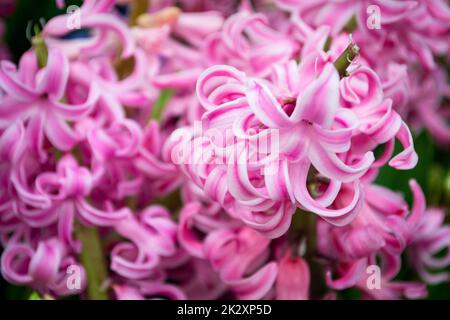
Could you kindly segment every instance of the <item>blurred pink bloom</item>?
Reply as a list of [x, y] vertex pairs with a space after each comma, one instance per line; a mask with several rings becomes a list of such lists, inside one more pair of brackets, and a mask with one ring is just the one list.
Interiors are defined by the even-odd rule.
[[[272, 64], [286, 62], [292, 58], [296, 50], [296, 45], [289, 37], [270, 28], [268, 21], [264, 15], [250, 13], [246, 11], [241, 11], [228, 18], [224, 24], [222, 30], [209, 36], [206, 46], [206, 56], [210, 64], [228, 64], [249, 73], [253, 75], [262, 76], [268, 75]], [[275, 41], [277, 45], [273, 45]]]
[[[80, 18], [80, 28], [92, 28], [96, 33], [94, 43], [89, 43], [81, 49], [85, 52], [94, 55], [102, 51], [108, 43], [107, 39], [110, 34], [114, 34], [119, 38], [122, 49], [122, 57], [128, 57], [134, 52], [135, 44], [131, 39], [130, 33], [125, 23], [110, 13], [115, 3], [115, 0], [85, 0], [80, 8], [79, 14]], [[68, 26], [72, 26], [74, 17], [69, 13], [64, 15], [53, 17], [45, 26], [43, 32], [43, 37], [60, 37], [72, 31]], [[64, 46], [64, 42], [57, 42], [60, 46]]]
[[[433, 273], [432, 270], [447, 268], [450, 263], [450, 228], [444, 225], [445, 214], [442, 209], [431, 208], [426, 211], [419, 223], [415, 233], [413, 234], [411, 244], [408, 250], [412, 266], [415, 268], [424, 281], [430, 284], [441, 283], [449, 280], [450, 276], [448, 272]], [[443, 250], [447, 250], [445, 256], [437, 256]]]
[[[367, 297], [383, 299], [397, 299], [402, 297], [415, 298], [423, 297], [426, 293], [424, 286], [418, 283], [405, 283], [392, 281], [400, 269], [400, 255], [407, 246], [411, 245], [422, 221], [426, 221], [428, 213], [425, 212], [425, 201], [422, 191], [415, 181], [411, 181], [410, 185], [414, 196], [414, 205], [410, 214], [404, 201], [400, 196], [384, 188], [376, 186], [367, 186], [366, 199], [360, 213], [352, 223], [343, 230], [339, 230], [320, 222], [318, 232], [323, 235], [330, 234], [331, 238], [322, 237], [319, 243], [319, 249], [321, 253], [340, 261], [338, 268], [339, 279], [332, 279], [330, 271], [327, 275], [327, 285], [338, 290], [355, 286], [362, 290]], [[376, 258], [382, 258], [380, 288], [369, 288], [367, 284], [368, 271], [368, 265], [377, 265]], [[422, 262], [417, 261], [417, 267]]]
[[138, 220], [132, 214], [115, 225], [115, 229], [119, 235], [131, 240], [133, 243], [123, 242], [118, 244], [112, 249], [111, 256], [111, 270], [116, 272], [129, 279], [135, 279], [144, 278], [152, 274], [152, 268], [156, 267], [159, 262], [159, 256], [169, 256], [175, 254], [175, 245], [176, 225], [170, 219], [169, 213], [164, 207], [153, 206], [145, 209], [140, 215]]
[[21, 59], [18, 69], [10, 62], [2, 61], [0, 65], [0, 89], [4, 91], [6, 95], [0, 103], [1, 108], [0, 115], [0, 128], [6, 128], [13, 121], [21, 120], [27, 122], [27, 129], [30, 139], [31, 147], [41, 158], [45, 157], [43, 146], [43, 138], [44, 134], [56, 148], [66, 151], [70, 149], [80, 141], [82, 137], [73, 130], [66, 122], [81, 119], [90, 111], [98, 96], [98, 92], [95, 86], [90, 87], [89, 95], [84, 103], [76, 104], [66, 104], [61, 101], [67, 89], [66, 85], [69, 77], [69, 64], [65, 56], [59, 50], [51, 49], [49, 53], [47, 66], [38, 70], [36, 55], [32, 52], [27, 52]]
[[301, 257], [293, 257], [291, 253], [287, 252], [280, 262], [278, 276], [276, 282], [276, 291], [277, 299], [284, 300], [307, 300], [309, 296], [310, 274], [309, 268], [307, 262]]
[[[1, 259], [1, 269], [3, 277], [10, 282], [19, 285], [28, 285], [41, 292], [60, 295], [67, 295], [76, 294], [83, 291], [86, 285], [86, 279], [83, 267], [76, 263], [74, 259], [67, 255], [67, 251], [64, 245], [56, 238], [51, 238], [39, 241], [36, 247], [30, 244], [12, 243], [8, 243]], [[69, 274], [65, 270], [72, 265], [77, 266], [80, 271], [79, 288], [68, 288], [67, 283]]]
[[[270, 241], [249, 228], [243, 228], [236, 230], [220, 230], [210, 233], [205, 241], [205, 252], [214, 269], [219, 272], [221, 280], [225, 282], [235, 294], [237, 298], [246, 300], [253, 299], [261, 299], [268, 293], [275, 281], [277, 273], [277, 266], [275, 262], [264, 263], [268, 258], [268, 246]], [[254, 270], [250, 275], [248, 273]], [[255, 270], [259, 265], [259, 269]]]

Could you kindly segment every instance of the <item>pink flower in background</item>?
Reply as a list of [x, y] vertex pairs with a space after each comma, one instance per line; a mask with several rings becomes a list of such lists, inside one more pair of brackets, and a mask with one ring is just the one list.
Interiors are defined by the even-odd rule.
[[450, 128], [447, 122], [450, 112], [450, 105], [447, 103], [450, 96], [450, 88], [447, 76], [443, 70], [438, 69], [427, 73], [423, 75], [417, 74], [411, 75], [411, 97], [408, 104], [408, 108], [406, 112], [409, 112], [411, 123], [419, 127], [425, 127], [439, 144], [445, 145], [449, 145], [450, 141]]
[[[409, 251], [411, 263], [418, 272], [421, 277], [428, 283], [433, 284], [448, 281], [450, 276], [448, 272], [433, 273], [429, 270], [433, 270], [445, 268], [450, 264], [450, 255], [448, 249], [450, 245], [450, 228], [444, 225], [444, 219], [445, 215], [442, 209], [430, 208], [426, 212], [418, 224], [416, 231], [412, 237], [411, 245]], [[443, 250], [448, 250], [445, 256], [438, 256], [439, 252]]]
[[[80, 24], [79, 28], [91, 28], [96, 31], [94, 42], [91, 41], [82, 47], [82, 51], [91, 55], [96, 55], [106, 48], [109, 53], [114, 46], [114, 42], [108, 40], [111, 34], [117, 36], [121, 43], [123, 57], [129, 57], [134, 51], [135, 44], [131, 39], [130, 33], [125, 23], [116, 16], [110, 13], [115, 4], [115, 0], [86, 0], [80, 8]], [[68, 27], [73, 25], [73, 18], [69, 13], [67, 14], [55, 17], [48, 22], [45, 26], [43, 32], [43, 37], [60, 37], [74, 30]], [[54, 44], [62, 47], [69, 46], [64, 42], [58, 41]]]
[[382, 13], [381, 23], [385, 24], [389, 24], [400, 20], [409, 14], [417, 5], [417, 1], [404, 1], [400, 2], [393, 0], [377, 0], [373, 1], [347, 0], [342, 1], [338, 0], [329, 1], [325, 0], [304, 1], [300, 0], [277, 0], [276, 3], [282, 8], [291, 11], [294, 16], [297, 16], [312, 26], [316, 28], [323, 25], [327, 25], [332, 27], [332, 33], [335, 34], [339, 33], [353, 16], [356, 16], [358, 23], [363, 25], [366, 20], [366, 10], [369, 5], [376, 5]]
[[[268, 258], [268, 246], [270, 241], [249, 228], [244, 228], [236, 230], [220, 230], [210, 233], [205, 241], [205, 253], [213, 268], [219, 273], [221, 280], [225, 282], [239, 299], [261, 299], [268, 293], [276, 278], [277, 272], [277, 266], [275, 262], [264, 263]], [[255, 270], [252, 274], [248, 275], [257, 265], [262, 265], [259, 269]]]
[[309, 296], [310, 272], [307, 262], [301, 257], [293, 257], [289, 251], [282, 259], [279, 264], [279, 270], [276, 285], [277, 299], [284, 300], [307, 300]]
[[[2, 275], [8, 281], [17, 285], [25, 285], [30, 286], [39, 291], [45, 293], [55, 294], [59, 296], [70, 295], [78, 293], [85, 289], [86, 283], [86, 278], [83, 267], [78, 264], [73, 257], [69, 256], [67, 252], [67, 248], [56, 238], [50, 238], [46, 240], [39, 240], [35, 247], [29, 243], [25, 244], [17, 243], [11, 240], [7, 245], [1, 259]], [[68, 288], [67, 283], [68, 274], [66, 271], [69, 266], [76, 266], [80, 272], [79, 287]]]
[[0, 128], [6, 128], [12, 121], [27, 121], [27, 130], [33, 140], [31, 147], [41, 158], [45, 156], [43, 146], [45, 135], [56, 148], [66, 151], [70, 149], [82, 139], [67, 123], [68, 120], [76, 120], [81, 118], [89, 112], [98, 97], [98, 92], [94, 86], [90, 87], [89, 95], [82, 104], [66, 104], [61, 101], [66, 91], [66, 86], [69, 76], [69, 63], [64, 55], [60, 51], [53, 49], [49, 53], [47, 66], [40, 70], [38, 69], [36, 55], [32, 52], [28, 52], [22, 57], [18, 69], [10, 62], [2, 61], [0, 67], [0, 88], [5, 94], [0, 103], [1, 107], [1, 114]]
[[[381, 187], [374, 185], [366, 187], [366, 202], [357, 218], [343, 230], [334, 229], [324, 223], [320, 224], [318, 230], [319, 234], [331, 234], [331, 239], [323, 237], [319, 244], [319, 250], [325, 255], [341, 261], [337, 269], [340, 276], [337, 280], [331, 278], [331, 273], [327, 273], [327, 283], [332, 287], [339, 289], [355, 286], [362, 289], [365, 295], [372, 298], [391, 299], [403, 297], [418, 298], [425, 296], [426, 292], [423, 284], [392, 281], [399, 271], [401, 262], [400, 255], [407, 246], [411, 248], [411, 262], [414, 266], [426, 280], [433, 283], [445, 281], [447, 277], [446, 273], [435, 275], [428, 273], [427, 268], [437, 267], [441, 268], [450, 264], [448, 257], [438, 258], [432, 257], [437, 251], [448, 246], [446, 234], [448, 228], [440, 226], [441, 212], [432, 210], [425, 210], [425, 201], [423, 193], [415, 181], [411, 181], [410, 185], [414, 196], [414, 204], [410, 214], [407, 205], [401, 196]], [[367, 271], [370, 265], [377, 266], [376, 258], [382, 259], [381, 284], [379, 290], [370, 290], [367, 285], [369, 275]], [[429, 233], [432, 229], [437, 231], [433, 236]], [[426, 230], [422, 228], [426, 224], [430, 229]]]
[[[130, 215], [115, 225], [115, 228], [118, 234], [131, 240], [133, 244], [125, 242], [117, 244], [112, 250], [111, 255], [111, 269], [129, 279], [135, 279], [144, 278], [152, 273], [152, 269], [159, 263], [159, 256], [170, 256], [175, 254], [176, 249], [175, 245], [176, 227], [175, 223], [171, 221], [169, 213], [165, 208], [154, 206], [145, 209], [140, 215], [139, 220]], [[135, 260], [130, 260], [130, 257], [135, 257]]]
[[[296, 45], [287, 35], [276, 31], [270, 28], [269, 23], [265, 16], [261, 14], [255, 14], [242, 10], [227, 19], [221, 31], [216, 33], [212, 33], [208, 38], [206, 45], [206, 56], [211, 64], [228, 64], [256, 76], [266, 76], [270, 71], [271, 65], [275, 63], [282, 63], [291, 59], [296, 51]], [[276, 42], [276, 47], [272, 44]]]

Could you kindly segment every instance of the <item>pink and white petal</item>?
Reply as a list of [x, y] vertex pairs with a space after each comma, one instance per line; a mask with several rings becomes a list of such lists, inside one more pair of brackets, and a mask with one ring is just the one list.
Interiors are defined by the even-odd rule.
[[349, 76], [342, 79], [339, 84], [341, 97], [346, 101], [359, 108], [373, 108], [378, 106], [382, 102], [383, 94], [380, 78], [373, 70], [367, 67], [361, 67], [352, 72]]
[[291, 223], [292, 217], [295, 211], [295, 207], [289, 203], [283, 203], [277, 207], [271, 209], [272, 212], [264, 212], [252, 211], [255, 209], [243, 207], [236, 209], [243, 222], [249, 227], [258, 231], [266, 237], [270, 239], [274, 239], [279, 237], [286, 233]]
[[63, 118], [69, 120], [76, 120], [81, 118], [87, 115], [91, 110], [94, 106], [100, 96], [100, 92], [98, 88], [94, 83], [90, 87], [89, 94], [85, 102], [78, 104], [66, 104], [59, 101], [51, 97], [49, 99], [52, 107], [55, 111], [59, 115]]
[[17, 244], [14, 243], [7, 246], [4, 251], [1, 257], [1, 273], [4, 278], [11, 283], [18, 285], [29, 285], [33, 280], [32, 276], [29, 273], [29, 264], [34, 254], [33, 249], [29, 245]]
[[57, 115], [48, 112], [46, 116], [46, 123], [44, 127], [45, 134], [54, 147], [60, 150], [67, 151], [71, 150], [81, 139], [78, 133], [68, 125], [66, 121]]
[[254, 300], [263, 298], [269, 291], [272, 287], [275, 282], [277, 276], [278, 270], [277, 264], [275, 262], [271, 262], [259, 270], [254, 274], [247, 278], [231, 282], [230, 286], [233, 291], [238, 299], [243, 300]]
[[304, 91], [299, 94], [295, 108], [291, 116], [292, 121], [306, 120], [324, 127], [328, 129], [331, 125], [338, 109], [340, 105], [339, 100], [339, 76], [335, 68], [332, 64], [326, 64], [321, 74], [304, 89]]
[[[337, 209], [331, 209], [324, 207], [322, 203], [316, 199], [312, 198], [307, 187], [307, 181], [308, 169], [310, 165], [309, 163], [304, 163], [292, 169], [292, 179], [294, 187], [294, 194], [300, 206], [309, 211], [316, 213], [324, 219], [335, 225], [340, 226], [345, 225], [352, 221], [360, 210], [363, 202], [363, 193], [359, 182], [355, 181], [353, 184], [353, 196], [350, 202], [345, 207]], [[338, 198], [339, 194], [335, 197]]]
[[82, 219], [83, 220], [88, 223], [95, 226], [113, 226], [117, 223], [126, 218], [131, 214], [130, 210], [127, 208], [123, 208], [119, 210], [115, 211], [105, 211], [97, 209], [90, 205], [85, 199], [77, 201], [76, 205], [77, 211]]
[[390, 166], [400, 170], [408, 170], [414, 168], [417, 164], [418, 160], [418, 156], [416, 152], [415, 152], [413, 139], [410, 131], [406, 124], [403, 121], [400, 130], [396, 133], [396, 138], [400, 141], [404, 148], [404, 150], [389, 161]]
[[98, 13], [100, 14], [93, 15], [86, 18], [82, 22], [83, 27], [91, 28], [95, 28], [103, 31], [104, 32], [109, 31], [115, 34], [119, 39], [122, 46], [122, 52], [121, 56], [124, 58], [130, 57], [133, 53], [135, 49], [135, 43], [132, 41], [132, 37], [126, 25], [119, 19], [112, 15], [108, 14]]
[[65, 253], [65, 249], [58, 239], [54, 238], [50, 239], [45, 241], [40, 241], [34, 254], [30, 262], [29, 269], [29, 273], [33, 278], [33, 280], [37, 283], [45, 285], [57, 281], [58, 272], [63, 256]]
[[69, 75], [69, 63], [65, 55], [60, 51], [56, 49], [50, 48], [48, 54], [48, 61], [46, 66], [38, 72], [37, 77], [37, 87], [39, 92], [44, 92], [50, 95], [56, 100], [58, 100], [62, 98], [66, 89], [66, 87]]
[[23, 83], [18, 77], [18, 72], [15, 65], [8, 61], [0, 61], [0, 88], [4, 91], [9, 95], [13, 97], [19, 101], [25, 102], [29, 102], [35, 100], [39, 95], [37, 91]]
[[311, 143], [310, 148], [309, 157], [311, 162], [318, 171], [325, 176], [331, 179], [335, 179], [341, 182], [351, 182], [359, 178], [365, 174], [375, 160], [374, 156], [372, 152], [367, 152], [357, 161], [349, 165], [343, 162], [334, 152], [330, 152], [317, 143]]
[[[218, 106], [218, 103], [214, 101], [211, 101], [209, 97], [212, 91], [216, 89], [222, 85], [232, 82], [243, 85], [245, 77], [245, 73], [241, 72], [235, 68], [225, 65], [218, 65], [209, 68], [202, 72], [199, 77], [197, 81], [196, 88], [196, 93], [200, 103], [205, 109], [209, 110], [214, 108]], [[227, 93], [228, 95], [245, 96], [244, 86], [235, 88], [238, 90], [232, 90]]]
[[134, 244], [128, 243], [119, 243], [111, 250], [111, 264], [110, 266], [111, 270], [126, 278], [133, 279], [143, 279], [150, 276], [153, 272], [153, 270], [159, 262], [159, 258], [157, 254], [152, 255], [148, 254], [141, 259], [138, 254], [138, 250]]
[[337, 279], [333, 279], [330, 270], [326, 274], [326, 282], [329, 287], [337, 290], [341, 290], [355, 286], [362, 276], [363, 277], [365, 275], [367, 263], [367, 258], [362, 258], [364, 259], [357, 260], [346, 265], [341, 267], [342, 271], [340, 273], [340, 277]]
[[246, 97], [250, 108], [258, 119], [266, 126], [272, 128], [279, 128], [291, 126], [293, 123], [274, 96], [266, 85], [255, 79], [250, 79], [247, 83]]
[[62, 206], [58, 222], [58, 234], [59, 238], [63, 241], [69, 246], [77, 253], [81, 252], [81, 243], [79, 240], [75, 240], [73, 235], [75, 219], [75, 207], [74, 203], [70, 201], [66, 201]]

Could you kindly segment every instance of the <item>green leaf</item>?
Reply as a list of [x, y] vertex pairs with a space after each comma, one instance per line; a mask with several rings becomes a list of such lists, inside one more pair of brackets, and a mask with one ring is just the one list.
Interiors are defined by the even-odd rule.
[[39, 294], [35, 291], [33, 291], [29, 297], [28, 300], [42, 300], [42, 299]]

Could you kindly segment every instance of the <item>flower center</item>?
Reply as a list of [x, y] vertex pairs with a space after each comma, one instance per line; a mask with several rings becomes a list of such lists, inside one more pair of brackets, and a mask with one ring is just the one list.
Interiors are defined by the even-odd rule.
[[285, 98], [281, 98], [280, 103], [285, 113], [289, 116], [291, 116], [296, 104], [296, 98], [290, 97], [283, 97]]

